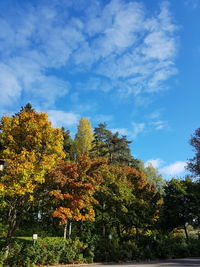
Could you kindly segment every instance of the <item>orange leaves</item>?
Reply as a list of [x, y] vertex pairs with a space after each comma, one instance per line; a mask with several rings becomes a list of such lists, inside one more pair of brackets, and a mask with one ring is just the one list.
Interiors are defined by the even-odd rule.
[[[104, 162], [100, 160], [96, 160], [91, 161], [85, 154], [79, 158], [79, 162], [75, 163], [66, 162], [62, 162], [58, 165], [57, 169], [51, 172], [48, 177], [48, 183], [52, 183], [52, 187], [59, 188], [58, 190], [53, 190], [49, 193], [57, 200], [57, 205], [61, 205], [51, 215], [60, 219], [62, 224], [67, 218], [69, 218], [77, 221], [82, 220], [94, 220], [95, 213], [93, 207], [97, 202], [94, 198], [93, 195], [99, 184], [101, 180], [101, 169]], [[66, 208], [67, 212], [64, 212]], [[65, 218], [65, 220], [62, 219]]]
[[68, 208], [60, 207], [58, 208], [54, 211], [51, 213], [52, 217], [59, 218], [61, 222], [61, 224], [65, 224], [66, 222], [66, 218], [70, 218], [71, 220], [72, 215], [70, 209]]
[[141, 171], [139, 171], [134, 168], [127, 166], [123, 168], [123, 170], [129, 182], [134, 186], [135, 190], [140, 190], [147, 186], [148, 188], [148, 182], [143, 172]]

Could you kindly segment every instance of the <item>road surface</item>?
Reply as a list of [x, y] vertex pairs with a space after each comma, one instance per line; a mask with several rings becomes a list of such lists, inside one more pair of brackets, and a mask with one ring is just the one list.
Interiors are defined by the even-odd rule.
[[133, 262], [132, 263], [116, 264], [106, 264], [102, 266], [106, 267], [127, 267], [162, 267], [166, 266], [171, 267], [200, 267], [200, 258], [186, 258], [184, 259], [177, 259], [158, 261], [154, 261], [137, 263]]
[[76, 267], [77, 266], [82, 267], [166, 267], [200, 267], [200, 258], [185, 258], [183, 259], [177, 259], [167, 260], [163, 260], [157, 261], [159, 260], [153, 261], [136, 263], [136, 262], [123, 263], [119, 264], [111, 263], [112, 264], [107, 263], [103, 264], [98, 263], [96, 264], [84, 264], [64, 265], [48, 266], [51, 267], [69, 267], [73, 266]]

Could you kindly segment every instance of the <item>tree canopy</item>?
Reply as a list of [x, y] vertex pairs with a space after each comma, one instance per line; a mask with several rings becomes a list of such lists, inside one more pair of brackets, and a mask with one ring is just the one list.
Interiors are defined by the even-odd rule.
[[7, 237], [8, 244], [10, 239], [17, 226], [17, 222], [20, 215], [21, 218], [29, 202], [33, 200], [35, 190], [37, 189], [38, 185], [44, 183], [46, 173], [51, 170], [64, 155], [62, 148], [63, 148], [63, 137], [60, 130], [52, 127], [51, 123], [48, 120], [47, 114], [34, 111], [29, 105], [21, 109], [21, 111], [13, 116], [3, 116], [0, 123], [0, 138], [2, 146], [0, 153], [0, 158], [5, 160], [8, 165], [0, 175], [0, 194], [3, 200], [4, 205], [9, 209], [8, 223], [9, 225]]
[[92, 147], [93, 133], [90, 121], [86, 118], [81, 118], [79, 122], [78, 129], [77, 134], [76, 132], [73, 148], [74, 146], [74, 152], [75, 152], [77, 156], [83, 155], [85, 153], [89, 153]]
[[[114, 255], [119, 255], [118, 250], [122, 249], [120, 255], [124, 254], [126, 259], [131, 257], [134, 246], [138, 246], [144, 252], [149, 254], [149, 246], [156, 243], [156, 237], [160, 236], [164, 237], [179, 229], [184, 229], [188, 243], [189, 241], [188, 225], [195, 228], [200, 226], [200, 203], [199, 199], [200, 183], [198, 179], [194, 181], [189, 177], [182, 179], [171, 179], [166, 182], [158, 170], [151, 165], [146, 166], [142, 161], [132, 156], [130, 147], [131, 141], [117, 132], [113, 133], [105, 123], [100, 123], [93, 131], [90, 121], [86, 118], [80, 119], [75, 137], [71, 136], [69, 130], [62, 127], [61, 129], [54, 128], [48, 120], [47, 114], [35, 111], [29, 103], [13, 116], [3, 116], [0, 123], [0, 159], [6, 161], [7, 165], [0, 173], [0, 225], [5, 224], [6, 238], [5, 248], [8, 254], [12, 238], [16, 230], [23, 231], [31, 225], [52, 236], [64, 233], [64, 237], [68, 235], [82, 240], [93, 250], [98, 260], [112, 260], [116, 259], [109, 256], [110, 251], [115, 251]], [[188, 162], [188, 168], [197, 179], [199, 175], [200, 131], [198, 128], [190, 141], [195, 150], [195, 157]]]
[[200, 128], [197, 128], [195, 132], [190, 140], [190, 143], [193, 147], [195, 152], [195, 156], [191, 159], [189, 161], [187, 166], [188, 170], [190, 170], [193, 174], [195, 176], [198, 178], [200, 178]]

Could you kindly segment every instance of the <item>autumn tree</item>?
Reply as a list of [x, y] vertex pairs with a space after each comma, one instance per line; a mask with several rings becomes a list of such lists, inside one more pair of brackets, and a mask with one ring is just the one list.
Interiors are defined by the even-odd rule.
[[155, 224], [158, 222], [159, 218], [160, 210], [162, 203], [162, 199], [159, 191], [156, 191], [155, 185], [149, 183], [146, 176], [143, 172], [131, 167], [127, 166], [123, 170], [129, 182], [132, 191], [132, 195], [134, 196], [133, 200], [128, 207], [128, 210], [126, 218], [124, 218], [127, 229], [136, 229], [136, 236], [140, 231], [145, 232], [146, 230], [155, 228]]
[[8, 229], [6, 241], [6, 254], [8, 254], [10, 245], [10, 241], [16, 229], [19, 222], [19, 219], [23, 217], [23, 213], [26, 209], [28, 204], [33, 201], [34, 193], [38, 186], [44, 182], [46, 172], [51, 170], [58, 160], [62, 158], [64, 154], [62, 150], [63, 146], [63, 137], [60, 130], [52, 127], [51, 123], [48, 120], [47, 114], [43, 113], [39, 113], [35, 111], [29, 105], [21, 109], [21, 111], [13, 116], [3, 116], [0, 123], [0, 138], [3, 149], [0, 152], [0, 158], [4, 159], [9, 164], [0, 175], [0, 194], [3, 199], [3, 205], [7, 208], [8, 212], [7, 221], [8, 225]]
[[73, 148], [74, 146], [74, 152], [75, 152], [77, 156], [83, 155], [84, 153], [88, 153], [92, 147], [93, 133], [90, 121], [86, 118], [81, 118], [79, 122], [78, 129], [77, 134], [76, 132]]
[[77, 221], [93, 221], [95, 217], [94, 206], [97, 202], [93, 196], [101, 180], [101, 169], [104, 161], [100, 159], [94, 160], [90, 160], [86, 154], [79, 157], [79, 161], [75, 163], [67, 162], [61, 162], [48, 176], [46, 182], [49, 185], [51, 185], [50, 194], [53, 198], [52, 203], [55, 207], [54, 211], [52, 212], [52, 216], [59, 219], [61, 224], [65, 225], [64, 237], [66, 237], [66, 233], [67, 223], [68, 220]]

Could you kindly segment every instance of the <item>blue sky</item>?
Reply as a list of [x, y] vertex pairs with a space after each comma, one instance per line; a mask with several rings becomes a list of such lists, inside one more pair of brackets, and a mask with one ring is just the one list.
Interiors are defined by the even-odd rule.
[[200, 100], [200, 41], [199, 28], [200, 0], [185, 0], [167, 1], [145, 0], [141, 1], [113, 0], [50, 0], [0, 0], [0, 7], [0, 114], [11, 114], [17, 111], [29, 101], [36, 110], [48, 112], [50, 120], [57, 127], [64, 126], [74, 134], [76, 130], [76, 125], [81, 117], [88, 117], [94, 127], [100, 122], [106, 122], [109, 129], [128, 136], [133, 142], [131, 146], [133, 155], [143, 160], [147, 165], [150, 161], [165, 177], [178, 176], [184, 175], [185, 162], [194, 155], [192, 149], [188, 142], [195, 129], [199, 127]]

